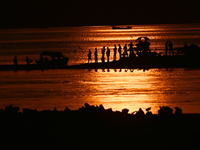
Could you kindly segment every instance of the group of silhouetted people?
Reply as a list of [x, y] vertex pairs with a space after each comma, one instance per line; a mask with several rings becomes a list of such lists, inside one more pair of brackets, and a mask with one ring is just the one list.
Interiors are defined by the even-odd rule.
[[44, 59], [41, 55], [39, 61], [41, 63], [49, 63], [49, 60], [46, 56]]
[[[167, 54], [171, 55], [174, 55], [173, 47], [173, 43], [171, 41], [167, 41], [165, 44], [165, 52], [166, 50], [165, 55], [169, 55]], [[182, 50], [181, 48], [181, 52], [178, 48], [177, 53], [177, 54], [181, 53], [185, 53], [186, 52], [188, 48], [188, 45], [185, 41], [183, 48]], [[168, 52], [169, 50], [169, 54]]]
[[[32, 60], [27, 57], [26, 56], [26, 60], [24, 61], [26, 61], [26, 65], [29, 66], [31, 62], [34, 62]], [[14, 61], [14, 66], [18, 66], [18, 63], [17, 56], [15, 56]]]
[[[127, 44], [125, 44], [124, 48], [123, 46], [124, 51], [122, 54], [122, 48], [120, 44], [118, 44], [118, 49], [116, 45], [114, 45], [113, 52], [114, 50], [113, 60], [116, 61], [117, 53], [117, 49], [118, 51], [120, 60], [123, 57], [128, 57], [128, 52]], [[110, 62], [110, 52], [111, 52], [109, 47], [106, 48], [104, 45], [101, 51], [101, 57], [102, 55], [101, 60], [103, 64], [105, 61], [105, 53], [107, 57], [107, 62]], [[130, 54], [129, 56], [131, 56], [135, 53], [134, 52], [133, 50], [134, 50], [133, 46], [134, 46], [132, 42], [128, 45], [129, 47]], [[95, 50], [94, 54], [95, 58], [95, 63], [98, 63], [98, 52], [96, 47]], [[88, 63], [92, 62], [91, 56], [92, 56], [91, 48], [90, 50], [89, 48], [88, 59]]]
[[[150, 44], [148, 40], [146, 38], [144, 41], [140, 39], [139, 38], [139, 43], [135, 45], [136, 47], [135, 49], [134, 46], [132, 42], [131, 41], [127, 48], [127, 44], [125, 44], [123, 48], [122, 48], [120, 44], [118, 44], [118, 49], [116, 45], [114, 45], [114, 50], [113, 48], [114, 53], [113, 57], [113, 61], [116, 61], [117, 49], [119, 54], [119, 59], [126, 57], [130, 57], [135, 56], [134, 49], [136, 52], [136, 54], [141, 53], [149, 53], [150, 51], [150, 47], [149, 49]], [[171, 41], [167, 41], [165, 44], [165, 55], [174, 55], [173, 43]], [[105, 61], [105, 53], [107, 57], [107, 62], [111, 61], [110, 60], [110, 50], [108, 46], [107, 48], [107, 52], [105, 47], [106, 46], [104, 46], [101, 51], [101, 56], [102, 54], [101, 61], [103, 64]], [[95, 63], [98, 63], [98, 55], [97, 48], [95, 48], [95, 54], [94, 52], [95, 58]], [[91, 50], [89, 49], [88, 59], [88, 63], [92, 61], [91, 58]], [[185, 42], [182, 53], [183, 52], [185, 52], [187, 50], [188, 46], [186, 42]], [[122, 49], [124, 50], [122, 54]], [[128, 52], [129, 50], [129, 55], [128, 56]], [[129, 46], [129, 49], [128, 48]]]

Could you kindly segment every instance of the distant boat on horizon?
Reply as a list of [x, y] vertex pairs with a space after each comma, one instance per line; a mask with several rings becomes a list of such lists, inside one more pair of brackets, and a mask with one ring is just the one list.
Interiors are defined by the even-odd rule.
[[131, 29], [133, 27], [129, 26], [123, 27], [116, 26], [112, 26], [112, 29]]

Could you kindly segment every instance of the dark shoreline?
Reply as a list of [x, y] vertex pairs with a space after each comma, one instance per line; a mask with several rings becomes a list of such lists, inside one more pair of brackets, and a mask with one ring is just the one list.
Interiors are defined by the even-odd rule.
[[[44, 66], [35, 64], [25, 65], [16, 65], [18, 66], [12, 65], [0, 65], [0, 71], [7, 71], [11, 70], [15, 71], [24, 70], [28, 71], [35, 70], [40, 70], [59, 69], [103, 69], [101, 70], [108, 69], [132, 69], [130, 70], [137, 69], [146, 69], [144, 70], [152, 69], [156, 69], [154, 68], [160, 69], [164, 68], [168, 69], [173, 68], [198, 69], [200, 68], [200, 64], [194, 59], [193, 61], [189, 62], [183, 61], [181, 57], [182, 64], [181, 62], [180, 64], [180, 60], [179, 56], [172, 56], [173, 59], [172, 62], [169, 61], [171, 56], [164, 56], [166, 57], [161, 56], [167, 60], [161, 61], [163, 62], [158, 61], [154, 61], [147, 63], [146, 61], [142, 62], [138, 57], [136, 61], [131, 61], [131, 59], [120, 60], [102, 63], [87, 63], [74, 65], [54, 66]], [[157, 60], [159, 58], [158, 56]], [[178, 58], [177, 60], [175, 59]], [[139, 63], [138, 61], [139, 59]]]
[[1, 136], [4, 138], [1, 140], [2, 146], [6, 146], [7, 149], [12, 149], [19, 147], [22, 149], [33, 149], [37, 148], [54, 149], [124, 149], [128, 148], [135, 149], [147, 149], [151, 148], [156, 149], [196, 149], [200, 148], [199, 139], [200, 141], [200, 114], [182, 114], [181, 111], [176, 111], [176, 113], [172, 113], [172, 109], [165, 107], [156, 115], [150, 113], [146, 114], [141, 111], [135, 114], [129, 114], [127, 109], [123, 109], [121, 112], [117, 111], [112, 111], [112, 109], [104, 109], [103, 105], [97, 106], [91, 106], [86, 103], [85, 106], [77, 110], [73, 111], [67, 108], [63, 111], [57, 111], [55, 107], [54, 111], [46, 110], [40, 111], [28, 109], [23, 109], [23, 112], [18, 112], [20, 107], [12, 107], [12, 105], [5, 108], [5, 110], [0, 110], [1, 130]]

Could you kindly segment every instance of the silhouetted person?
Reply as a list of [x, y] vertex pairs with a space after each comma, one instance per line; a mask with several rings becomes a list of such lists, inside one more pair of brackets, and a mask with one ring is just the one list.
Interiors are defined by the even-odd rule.
[[95, 54], [94, 52], [95, 58], [95, 63], [98, 63], [98, 52], [96, 47], [95, 49]]
[[124, 51], [122, 55], [123, 55], [123, 59], [126, 55]]
[[167, 55], [168, 49], [168, 42], [169, 42], [168, 40], [165, 44], [165, 48], [166, 52], [165, 55]]
[[53, 67], [56, 63], [56, 58], [54, 57], [52, 57], [50, 64], [51, 65], [53, 65]]
[[117, 48], [115, 44], [114, 46], [114, 50], [113, 48], [114, 52], [114, 61], [116, 61], [116, 56]]
[[48, 64], [49, 62], [49, 60], [46, 56], [44, 59], [45, 64]]
[[170, 55], [172, 53], [173, 56], [174, 54], [173, 49], [173, 45], [171, 41], [169, 41], [169, 47]]
[[132, 42], [129, 44], [129, 49], [131, 54], [133, 51], [133, 46], [134, 46]]
[[56, 64], [56, 65], [60, 66], [62, 63], [62, 61], [60, 57], [57, 57]]
[[109, 62], [110, 52], [110, 50], [108, 46], [107, 49], [107, 53], [106, 51], [107, 58], [107, 62]]
[[102, 58], [101, 59], [103, 64], [105, 61], [105, 55], [104, 57], [105, 53], [105, 45], [102, 50]]
[[128, 55], [127, 50], [127, 44], [125, 44], [124, 48], [123, 46], [125, 55], [126, 57]]
[[150, 47], [149, 49], [150, 43], [147, 39], [145, 39], [144, 44], [144, 50], [147, 50], [145, 51], [150, 52]]
[[175, 107], [175, 115], [182, 115], [182, 109], [177, 107]]
[[41, 64], [44, 62], [44, 59], [41, 55], [39, 61]]
[[60, 61], [62, 59], [59, 57], [58, 56], [57, 61]]
[[88, 64], [91, 60], [91, 50], [89, 48], [88, 59]]
[[28, 67], [30, 64], [30, 60], [27, 56], [26, 59], [26, 63]]
[[131, 52], [130, 53], [129, 57], [132, 58], [136, 57], [135, 56], [134, 52], [133, 51]]
[[133, 57], [132, 58], [135, 56], [133, 46], [134, 46], [132, 42], [129, 44], [129, 50], [130, 52], [129, 57]]
[[183, 50], [184, 54], [188, 49], [188, 45], [185, 41]]
[[188, 45], [185, 41], [184, 46], [184, 48], [188, 48]]
[[14, 65], [17, 66], [18, 66], [17, 56], [15, 56], [14, 61]]
[[121, 59], [121, 51], [122, 53], [121, 49], [121, 45], [119, 43], [118, 47], [119, 46], [118, 50], [120, 59]]

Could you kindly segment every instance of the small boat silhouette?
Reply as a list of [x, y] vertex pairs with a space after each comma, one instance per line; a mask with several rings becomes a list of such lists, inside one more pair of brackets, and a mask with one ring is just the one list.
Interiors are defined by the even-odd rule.
[[133, 27], [129, 26], [123, 27], [116, 26], [112, 26], [112, 29], [131, 29]]

